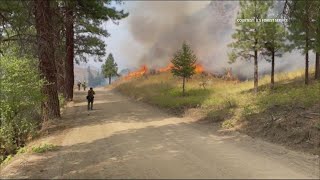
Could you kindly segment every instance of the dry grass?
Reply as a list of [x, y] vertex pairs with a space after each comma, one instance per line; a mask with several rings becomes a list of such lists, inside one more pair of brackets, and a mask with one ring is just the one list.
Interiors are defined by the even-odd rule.
[[195, 76], [187, 82], [186, 86], [187, 92], [187, 96], [181, 96], [181, 79], [174, 77], [169, 73], [164, 73], [141, 78], [123, 82], [116, 86], [116, 89], [122, 93], [133, 98], [141, 100], [160, 107], [172, 109], [177, 108], [182, 108], [199, 107], [207, 109], [209, 113], [215, 110], [220, 110], [226, 108], [239, 108], [243, 110], [241, 114], [248, 114], [260, 112], [273, 107], [274, 106], [289, 105], [310, 106], [320, 101], [320, 94], [318, 90], [320, 87], [320, 82], [313, 82], [308, 86], [303, 85], [303, 71], [297, 71], [295, 72], [276, 74], [275, 79], [277, 82], [274, 89], [270, 90], [269, 85], [270, 77], [266, 76], [259, 80], [259, 91], [258, 95], [254, 95], [252, 92], [253, 81], [244, 82], [226, 81], [212, 77], [207, 77], [208, 84], [206, 89], [200, 88], [199, 83], [201, 78], [199, 74]]

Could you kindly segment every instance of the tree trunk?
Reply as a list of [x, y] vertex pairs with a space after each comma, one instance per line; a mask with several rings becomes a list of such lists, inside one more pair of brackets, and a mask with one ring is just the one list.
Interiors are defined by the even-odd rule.
[[309, 73], [308, 75], [309, 69], [309, 59], [308, 61], [309, 57], [309, 52], [308, 47], [309, 49], [308, 38], [308, 33], [307, 31], [306, 38], [306, 47], [305, 62], [305, 83], [307, 86], [309, 82], [308, 81], [309, 79], [308, 77]]
[[185, 77], [183, 77], [183, 93], [182, 93], [184, 97], [185, 95]]
[[320, 53], [318, 52], [316, 52], [316, 56], [315, 67], [315, 78], [316, 80], [320, 80]]
[[60, 19], [62, 18], [60, 15], [60, 8], [58, 4], [58, 2], [52, 1], [52, 2], [54, 5], [54, 11], [52, 15], [55, 26], [53, 27], [55, 32], [54, 38], [53, 42], [54, 42], [55, 55], [57, 74], [56, 76], [57, 80], [57, 91], [65, 97], [65, 88], [64, 90], [65, 85], [65, 81], [64, 79], [65, 75], [64, 70], [65, 70], [64, 63], [64, 57], [65, 59], [64, 53], [61, 52], [61, 46], [64, 46], [60, 43], [63, 42], [63, 36], [61, 33], [62, 26], [64, 26], [61, 21]]
[[49, 119], [60, 118], [60, 110], [57, 90], [56, 75], [56, 69], [54, 56], [53, 41], [53, 33], [51, 14], [50, 1], [44, 0], [34, 0], [34, 7], [35, 23], [37, 35], [38, 49], [39, 66], [40, 74], [41, 78], [46, 80], [46, 82], [42, 89], [42, 93], [46, 96], [41, 106], [42, 108], [42, 119], [45, 121]]
[[67, 1], [66, 16], [66, 49], [67, 55], [66, 53], [65, 72], [65, 84], [66, 94], [66, 98], [68, 101], [72, 101], [73, 99], [74, 78], [74, 23], [73, 10], [70, 4], [72, 3], [68, 2]]
[[258, 91], [258, 63], [257, 50], [255, 50], [254, 53], [254, 93], [257, 93]]
[[65, 74], [64, 69], [65, 71], [64, 64], [64, 58], [60, 57], [56, 57], [57, 59], [57, 81], [58, 89], [57, 89], [60, 94], [62, 94], [66, 99], [65, 83]]
[[271, 72], [271, 89], [275, 88], [274, 87], [274, 77], [275, 63], [275, 53], [276, 52], [272, 51], [272, 60], [271, 65], [272, 63]]
[[[306, 21], [306, 26], [305, 24], [306, 30], [306, 34], [305, 39], [306, 37], [305, 42], [306, 40], [305, 49], [306, 52], [305, 57], [305, 84], [308, 85], [309, 77], [309, 59], [308, 61], [309, 57], [309, 28], [308, 30], [309, 26], [308, 19]], [[305, 8], [306, 13], [307, 11], [307, 15], [309, 15], [308, 7], [308, 3], [307, 2], [309, 1], [306, 1]]]
[[111, 83], [111, 76], [109, 76], [109, 86]]

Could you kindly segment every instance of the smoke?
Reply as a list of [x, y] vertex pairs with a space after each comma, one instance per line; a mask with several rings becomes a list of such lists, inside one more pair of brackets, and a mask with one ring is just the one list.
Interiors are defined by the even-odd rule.
[[[180, 48], [183, 41], [189, 43], [196, 54], [200, 63], [204, 66], [206, 71], [216, 73], [223, 73], [226, 68], [232, 68], [232, 72], [243, 78], [251, 78], [253, 74], [253, 62], [239, 61], [233, 64], [229, 64], [227, 53], [230, 50], [227, 46], [232, 40], [231, 36], [234, 32], [234, 24], [239, 7], [238, 1], [214, 1], [208, 2], [200, 1], [196, 2], [188, 1], [146, 1], [144, 2], [136, 2], [136, 6], [133, 8], [131, 16], [129, 20], [129, 29], [135, 40], [139, 42], [144, 47], [144, 51], [141, 56], [137, 65], [145, 64], [153, 68], [163, 67], [167, 65], [175, 52]], [[298, 52], [295, 52], [282, 56], [276, 63], [276, 71], [288, 71], [303, 67], [304, 63], [303, 58]], [[259, 74], [265, 74], [270, 72], [270, 64], [264, 60], [262, 58], [259, 62]], [[281, 4], [277, 4], [277, 9], [281, 11]]]

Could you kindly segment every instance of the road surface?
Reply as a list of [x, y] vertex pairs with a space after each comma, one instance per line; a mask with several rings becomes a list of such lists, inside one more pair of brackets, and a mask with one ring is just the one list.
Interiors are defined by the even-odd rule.
[[41, 154], [25, 154], [17, 156], [11, 163], [1, 169], [1, 178], [148, 178], [270, 178], [319, 178], [319, 157], [288, 150], [283, 147], [258, 140], [235, 132], [219, 133], [218, 128], [209, 122], [199, 121], [188, 118], [178, 118], [142, 103], [133, 101], [109, 90], [97, 89], [94, 106], [94, 110], [89, 113], [86, 109], [85, 92], [75, 92], [75, 102], [69, 105], [59, 123], [64, 124], [65, 128], [34, 142], [34, 144], [40, 143], [52, 143], [59, 146], [58, 150]]

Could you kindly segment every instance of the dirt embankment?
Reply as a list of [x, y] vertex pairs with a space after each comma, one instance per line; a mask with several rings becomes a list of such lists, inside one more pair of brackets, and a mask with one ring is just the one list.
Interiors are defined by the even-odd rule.
[[239, 122], [239, 127], [237, 128], [240, 132], [245, 133], [253, 137], [259, 137], [264, 139], [270, 142], [281, 144], [293, 149], [320, 155], [320, 103], [308, 108], [300, 107], [275, 107], [263, 113], [253, 115], [246, 118]]

